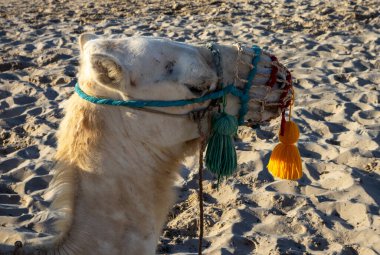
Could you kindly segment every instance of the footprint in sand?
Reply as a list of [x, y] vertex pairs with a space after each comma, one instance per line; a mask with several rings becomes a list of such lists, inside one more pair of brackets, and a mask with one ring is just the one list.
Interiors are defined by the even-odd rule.
[[279, 238], [277, 241], [276, 249], [281, 253], [279, 254], [304, 254], [305, 250], [306, 252], [306, 247], [302, 244], [291, 239], [287, 238]]
[[19, 80], [19, 77], [17, 75], [10, 73], [0, 73], [0, 80], [15, 80], [13, 81]]
[[25, 159], [35, 159], [39, 158], [40, 155], [38, 146], [30, 146], [18, 151], [17, 154], [19, 156]]
[[379, 122], [380, 118], [380, 111], [378, 110], [372, 109], [374, 110], [361, 111], [354, 114], [354, 118], [360, 123], [364, 125], [371, 125], [377, 122]]
[[17, 205], [21, 204], [20, 201], [20, 196], [17, 194], [0, 194], [0, 204], [9, 204], [7, 205], [12, 204]]
[[359, 203], [354, 203], [350, 202], [346, 201], [348, 202], [340, 202], [336, 204], [336, 209], [339, 214], [341, 218], [348, 222], [351, 225], [357, 227], [369, 227], [371, 224], [370, 220], [367, 215], [368, 211], [366, 205]]
[[17, 105], [25, 105], [33, 103], [37, 101], [38, 100], [34, 97], [32, 97], [25, 95], [17, 95], [13, 97], [13, 102]]
[[321, 187], [330, 190], [342, 190], [347, 189], [350, 187], [355, 184], [355, 180], [354, 180], [349, 172], [343, 171], [334, 171], [322, 175], [320, 179], [320, 181]]
[[26, 114], [33, 116], [39, 116], [42, 112], [43, 111], [42, 107], [35, 107], [31, 109], [26, 112]]
[[29, 194], [33, 192], [42, 190], [47, 188], [49, 183], [53, 176], [47, 175], [43, 176], [36, 176], [24, 181], [25, 182], [24, 191], [25, 194]]
[[316, 236], [307, 241], [308, 242], [308, 246], [311, 250], [316, 251], [322, 251], [328, 248], [328, 242], [324, 237], [320, 236]]
[[26, 208], [19, 207], [19, 205], [5, 204], [1, 204], [0, 207], [0, 216], [9, 216], [13, 217], [20, 216], [24, 214], [28, 213], [28, 209]]
[[0, 161], [0, 166], [1, 172], [2, 174], [6, 173], [12, 169], [15, 169], [22, 161], [20, 159], [16, 158], [9, 158], [11, 159], [7, 159], [1, 162]]
[[34, 171], [31, 170], [31, 167], [18, 167], [20, 168], [16, 168], [8, 172], [5, 176], [12, 180], [14, 182], [21, 182], [26, 179], [35, 174]]
[[27, 106], [17, 106], [9, 109], [5, 110], [4, 111], [0, 113], [0, 118], [7, 119], [5, 118], [10, 118], [14, 117], [19, 116], [24, 113], [27, 108]]
[[12, 95], [9, 91], [4, 90], [0, 90], [0, 100], [8, 97]]

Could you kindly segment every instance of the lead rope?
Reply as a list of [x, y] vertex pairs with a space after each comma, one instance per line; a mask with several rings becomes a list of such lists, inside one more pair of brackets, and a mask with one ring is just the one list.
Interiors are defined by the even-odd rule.
[[198, 194], [199, 206], [199, 232], [198, 251], [198, 255], [202, 255], [203, 236], [204, 230], [204, 219], [203, 198], [203, 156], [206, 145], [206, 137], [202, 130], [201, 123], [201, 118], [198, 118], [197, 125], [198, 123], [198, 131], [200, 135], [200, 139], [199, 160], [199, 170], [198, 168], [199, 177], [198, 175], [199, 181], [199, 190]]

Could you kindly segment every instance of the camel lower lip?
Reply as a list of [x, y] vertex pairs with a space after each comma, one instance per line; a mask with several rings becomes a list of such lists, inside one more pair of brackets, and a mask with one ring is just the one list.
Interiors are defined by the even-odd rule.
[[200, 88], [193, 85], [187, 84], [184, 85], [190, 90], [190, 92], [198, 96], [202, 96], [204, 94], [204, 90], [203, 90]]

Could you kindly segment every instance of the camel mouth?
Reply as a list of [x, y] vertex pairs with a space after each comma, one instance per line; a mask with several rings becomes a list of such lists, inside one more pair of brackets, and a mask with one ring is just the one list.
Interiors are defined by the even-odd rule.
[[184, 85], [186, 86], [191, 93], [198, 97], [200, 97], [204, 95], [208, 92], [209, 92], [212, 85], [211, 83], [207, 85], [202, 85], [202, 87], [201, 87], [198, 85], [191, 84], [185, 83]]
[[203, 96], [201, 95], [205, 92], [203, 90], [199, 88], [194, 86], [190, 86], [190, 87], [188, 86], [189, 89], [191, 93], [194, 93], [192, 94], [199, 96]]

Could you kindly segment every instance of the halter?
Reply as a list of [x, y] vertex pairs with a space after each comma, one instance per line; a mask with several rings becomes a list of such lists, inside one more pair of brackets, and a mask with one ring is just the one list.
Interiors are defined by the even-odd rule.
[[206, 46], [211, 50], [215, 66], [216, 66], [218, 78], [217, 90], [206, 94], [201, 97], [189, 99], [175, 100], [170, 100], [166, 101], [162, 100], [119, 100], [95, 97], [87, 94], [81, 89], [77, 82], [75, 86], [75, 92], [83, 99], [92, 103], [104, 105], [121, 106], [133, 108], [140, 110], [146, 110], [155, 113], [159, 113], [177, 116], [190, 116], [195, 112], [202, 111], [200, 110], [194, 110], [185, 114], [174, 114], [150, 109], [146, 109], [146, 107], [179, 107], [194, 104], [202, 103], [210, 100], [215, 101], [226, 97], [226, 95], [230, 94], [239, 98], [241, 103], [238, 121], [239, 125], [244, 124], [244, 117], [248, 111], [249, 91], [252, 85], [252, 82], [257, 72], [257, 65], [260, 60], [261, 50], [258, 46], [253, 46], [252, 49], [254, 53], [252, 61], [252, 65], [253, 67], [250, 72], [246, 83], [243, 90], [237, 88], [233, 83], [226, 86], [225, 87], [222, 81], [222, 70], [219, 50], [215, 46], [213, 43]]

